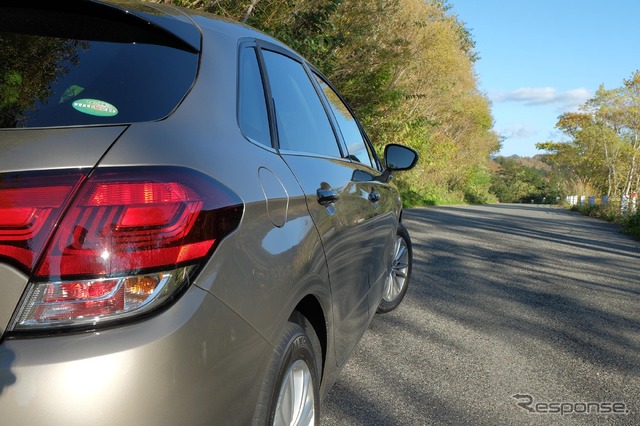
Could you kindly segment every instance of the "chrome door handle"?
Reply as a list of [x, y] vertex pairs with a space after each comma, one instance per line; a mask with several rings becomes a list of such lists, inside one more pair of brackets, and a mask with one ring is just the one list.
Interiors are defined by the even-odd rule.
[[318, 203], [323, 206], [327, 206], [339, 200], [339, 196], [338, 192], [332, 189], [318, 189], [317, 192]]

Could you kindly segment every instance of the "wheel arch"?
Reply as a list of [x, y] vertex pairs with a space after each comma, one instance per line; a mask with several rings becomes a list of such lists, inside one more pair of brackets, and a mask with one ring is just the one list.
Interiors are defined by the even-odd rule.
[[327, 324], [324, 310], [319, 300], [314, 295], [307, 295], [297, 304], [289, 319], [291, 321], [295, 322], [304, 327], [304, 321], [298, 316], [302, 316], [310, 324], [319, 340], [321, 346], [322, 362], [322, 366], [321, 377], [324, 376], [324, 372], [326, 363], [327, 355], [328, 337]]

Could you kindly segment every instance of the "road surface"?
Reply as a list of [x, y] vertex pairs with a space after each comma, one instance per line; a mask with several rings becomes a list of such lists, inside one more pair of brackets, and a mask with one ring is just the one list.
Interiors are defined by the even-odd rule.
[[493, 205], [406, 209], [403, 219], [412, 236], [414, 248], [414, 273], [406, 299], [396, 311], [375, 318], [322, 407], [322, 425], [419, 425], [438, 424], [467, 425], [564, 424], [640, 424], [640, 242], [619, 233], [619, 227], [556, 207], [532, 205]]

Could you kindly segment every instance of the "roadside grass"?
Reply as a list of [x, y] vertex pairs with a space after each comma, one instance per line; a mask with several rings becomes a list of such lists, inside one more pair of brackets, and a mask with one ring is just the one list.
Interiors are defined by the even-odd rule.
[[624, 226], [623, 227], [623, 233], [633, 236], [635, 239], [640, 240], [640, 211], [633, 214], [629, 214], [623, 215], [617, 206], [609, 205], [605, 206], [597, 204], [593, 206], [586, 205], [582, 206], [576, 205], [569, 208], [573, 211], [576, 211], [584, 215], [604, 220]]

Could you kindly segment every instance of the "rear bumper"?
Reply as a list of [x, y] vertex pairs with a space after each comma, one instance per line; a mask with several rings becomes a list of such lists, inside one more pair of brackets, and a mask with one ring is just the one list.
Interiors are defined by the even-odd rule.
[[251, 327], [216, 298], [193, 285], [174, 306], [159, 315], [136, 324], [97, 332], [26, 339], [7, 339], [0, 346], [0, 411], [3, 424], [56, 425], [113, 425], [132, 424], [141, 425], [214, 424], [222, 421], [243, 424], [251, 422], [261, 382], [271, 351], [267, 343]]

